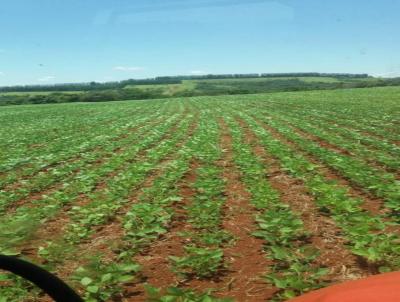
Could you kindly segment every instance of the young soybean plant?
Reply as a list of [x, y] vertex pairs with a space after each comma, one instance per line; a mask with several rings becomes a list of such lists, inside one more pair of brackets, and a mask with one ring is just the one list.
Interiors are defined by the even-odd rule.
[[[193, 243], [189, 244], [184, 247], [185, 255], [181, 257], [170, 257], [174, 271], [183, 277], [210, 278], [216, 275], [224, 265], [223, 262], [223, 253], [220, 248], [221, 242], [214, 240], [213, 244], [209, 245], [211, 236], [215, 234], [222, 234], [220, 228], [225, 186], [222, 176], [222, 170], [216, 163], [221, 156], [221, 151], [218, 146], [219, 142], [219, 127], [212, 113], [203, 109], [198, 132], [198, 139], [193, 141], [190, 147], [194, 158], [200, 163], [200, 167], [196, 169], [196, 180], [193, 186], [196, 193], [192, 200], [192, 203], [187, 207], [189, 222], [193, 228], [193, 232], [189, 234], [182, 234], [183, 236], [188, 235], [195, 240]], [[205, 115], [213, 117], [206, 119]]]
[[233, 139], [234, 159], [242, 174], [243, 180], [251, 195], [251, 202], [260, 213], [255, 217], [258, 226], [258, 230], [252, 234], [265, 241], [264, 249], [268, 257], [273, 260], [273, 264], [269, 269], [270, 273], [266, 276], [267, 280], [279, 289], [273, 298], [278, 301], [289, 299], [308, 291], [322, 287], [325, 283], [320, 280], [327, 272], [326, 268], [317, 266], [314, 261], [320, 253], [307, 241], [309, 234], [304, 228], [302, 220], [292, 211], [289, 206], [281, 202], [279, 193], [270, 186], [266, 174], [264, 165], [252, 150], [250, 146], [244, 142], [244, 135], [237, 123], [230, 117], [225, 117], [230, 127]]

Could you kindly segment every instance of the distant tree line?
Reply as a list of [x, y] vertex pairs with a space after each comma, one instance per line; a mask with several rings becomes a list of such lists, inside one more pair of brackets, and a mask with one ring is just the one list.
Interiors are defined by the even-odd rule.
[[138, 85], [171, 84], [177, 84], [181, 83], [181, 80], [175, 79], [159, 78], [161, 79], [145, 79], [137, 80], [131, 79], [122, 81], [99, 83], [100, 82], [80, 83], [67, 83], [63, 84], [43, 85], [32, 85], [10, 86], [0, 87], [0, 92], [44, 92], [77, 91], [94, 91], [99, 90], [120, 89], [125, 87], [129, 85]]
[[129, 85], [147, 85], [170, 84], [180, 84], [184, 80], [218, 79], [229, 79], [252, 78], [264, 78], [287, 77], [326, 77], [345, 78], [349, 79], [354, 78], [366, 78], [370, 76], [367, 74], [356, 74], [334, 73], [315, 73], [312, 72], [308, 73], [269, 73], [227, 74], [220, 74], [216, 75], [212, 74], [204, 75], [191, 75], [169, 76], [158, 77], [146, 79], [131, 79], [120, 81], [109, 82], [101, 83], [97, 82], [81, 83], [70, 83], [47, 85], [30, 85], [8, 86], [0, 87], [0, 92], [49, 92], [72, 91], [94, 91], [116, 89], [121, 89]]
[[276, 79], [261, 81], [234, 81], [236, 82], [222, 81], [217, 82], [199, 81], [197, 84], [196, 90], [199, 95], [209, 95], [232, 94], [246, 94], [257, 93], [274, 92], [320, 90], [334, 89], [355, 88], [361, 88], [385, 86], [400, 86], [400, 78], [394, 79], [386, 79], [370, 81], [343, 81], [333, 82], [311, 81], [309, 82], [303, 81], [297, 78], [289, 78], [285, 79]]
[[161, 98], [165, 97], [160, 89], [142, 90], [144, 89], [108, 89], [110, 90], [92, 91], [88, 91], [76, 94], [57, 92], [48, 94], [14, 95], [0, 95], [0, 105], [9, 105], [32, 104], [63, 103], [78, 102], [103, 102], [123, 100], [131, 100], [146, 99]]
[[36, 104], [78, 102], [101, 102], [110, 101], [129, 100], [150, 99], [172, 97], [183, 97], [209, 95], [238, 94], [244, 94], [274, 92], [315, 90], [330, 89], [353, 88], [378, 87], [389, 86], [400, 86], [400, 78], [386, 79], [371, 79], [352, 81], [325, 82], [319, 81], [302, 81], [298, 78], [288, 79], [270, 79], [263, 81], [251, 81], [247, 80], [239, 81], [198, 81], [194, 89], [186, 90], [178, 90], [172, 95], [166, 95], [164, 88], [139, 89], [141, 88], [117, 89], [97, 90], [81, 92], [76, 94], [57, 92], [42, 95], [38, 94], [14, 95], [0, 95], [0, 105]]

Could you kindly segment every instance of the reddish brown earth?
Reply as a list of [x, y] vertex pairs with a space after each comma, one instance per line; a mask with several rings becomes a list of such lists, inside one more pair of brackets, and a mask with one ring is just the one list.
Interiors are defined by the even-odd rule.
[[333, 120], [328, 118], [321, 118], [326, 122], [328, 122], [336, 126], [347, 129], [351, 131], [357, 132], [367, 137], [380, 140], [386, 140], [390, 143], [400, 146], [400, 141], [396, 141], [388, 139], [385, 137], [376, 133], [372, 133], [372, 132], [364, 130], [350, 126], [342, 124], [337, 125], [338, 121], [337, 120]]
[[[287, 122], [288, 126], [297, 134], [302, 137], [314, 142], [318, 144], [322, 147], [327, 149], [338, 153], [342, 155], [352, 157], [356, 157], [356, 155], [352, 153], [348, 150], [341, 148], [339, 146], [332, 144], [321, 138], [296, 127], [296, 126], [291, 123]], [[364, 161], [373, 168], [374, 168], [383, 172], [392, 173], [398, 180], [400, 177], [400, 173], [397, 171], [393, 171], [393, 169], [382, 164], [375, 160], [368, 158], [360, 158]]]
[[166, 161], [161, 163], [158, 169], [153, 171], [140, 186], [140, 190], [134, 190], [127, 203], [117, 211], [113, 217], [105, 224], [94, 228], [94, 234], [74, 248], [74, 252], [76, 255], [80, 255], [78, 262], [76, 258], [71, 258], [60, 267], [57, 268], [60, 277], [66, 280], [70, 278], [73, 273], [78, 267], [83, 265], [87, 262], [86, 258], [97, 254], [101, 254], [104, 260], [112, 262], [116, 257], [114, 250], [122, 246], [123, 242], [124, 231], [122, 227], [123, 219], [133, 204], [138, 202], [142, 193], [146, 188], [150, 188], [153, 184], [154, 180], [161, 175], [163, 171], [163, 166], [168, 162]]
[[[12, 214], [18, 207], [25, 206], [36, 206], [31, 202], [34, 201], [39, 200], [45, 195], [49, 195], [59, 190], [63, 187], [62, 183], [64, 180], [59, 181], [49, 186], [51, 187], [43, 189], [39, 192], [33, 192], [26, 197], [10, 204], [7, 208], [7, 214]], [[4, 188], [4, 190], [9, 191], [17, 190], [20, 186], [20, 182], [14, 183]], [[96, 160], [93, 164], [95, 166], [99, 166], [106, 161], [109, 157], [103, 157]], [[118, 148], [113, 151], [113, 156], [122, 153], [125, 148]], [[71, 179], [81, 170], [77, 169], [71, 172], [67, 179]], [[67, 160], [73, 162], [74, 161], [80, 159], [80, 154], [75, 158]], [[143, 125], [136, 126], [138, 127], [131, 128], [131, 132], [135, 131]], [[23, 178], [22, 181], [27, 181], [35, 176], [33, 175], [28, 178]], [[65, 161], [59, 163], [64, 165]], [[45, 172], [48, 167], [41, 172]], [[122, 139], [122, 136], [118, 138], [118, 139]], [[97, 147], [96, 150], [100, 148], [101, 147]], [[59, 167], [59, 164], [55, 165]], [[127, 136], [129, 134], [124, 134]]]
[[[41, 173], [47, 173], [51, 170], [60, 166], [77, 161], [82, 158], [82, 153], [77, 153], [79, 154], [72, 155], [68, 158], [61, 161], [49, 164], [36, 171], [32, 174], [28, 176], [20, 175], [17, 182], [11, 183], [5, 186], [3, 189], [9, 191], [16, 190], [23, 182], [28, 181], [32, 178]], [[118, 141], [123, 139], [129, 136], [128, 134], [136, 131], [148, 123], [146, 122], [141, 124], [134, 127], [129, 128], [125, 130], [126, 132], [110, 139], [110, 140], [114, 141]], [[101, 146], [95, 146], [84, 151], [84, 153], [90, 153], [95, 152], [101, 150]], [[21, 167], [17, 168], [17, 173], [23, 174], [25, 168], [30, 167], [28, 164]], [[154, 120], [150, 122], [155, 124], [161, 122], [158, 120]], [[6, 175], [8, 172], [1, 172], [0, 176]]]
[[[81, 194], [74, 203], [63, 207], [61, 211], [53, 217], [47, 220], [43, 227], [39, 229], [37, 233], [35, 233], [31, 239], [25, 242], [21, 248], [23, 254], [33, 259], [37, 258], [37, 251], [40, 246], [44, 246], [46, 242], [56, 240], [64, 233], [70, 222], [69, 212], [72, 207], [76, 205], [83, 206], [92, 201], [84, 194]], [[106, 180], [118, 174], [124, 167], [118, 169], [109, 173], [100, 180], [93, 191], [98, 191], [106, 188]], [[138, 161], [145, 156], [146, 152], [161, 142], [159, 140], [158, 142], [139, 152], [139, 154], [129, 162]], [[168, 133], [160, 139], [161, 141], [166, 140], [171, 136]], [[172, 127], [172, 132], [176, 129], [178, 122]], [[177, 147], [181, 146], [178, 142]], [[159, 164], [162, 166], [163, 162]]]
[[[197, 162], [192, 163], [190, 171], [186, 175], [181, 186], [182, 201], [175, 205], [176, 216], [169, 232], [150, 248], [149, 252], [139, 257], [138, 261], [142, 266], [142, 271], [148, 283], [159, 288], [166, 288], [172, 286], [188, 287], [200, 293], [211, 288], [215, 290], [214, 294], [219, 297], [232, 297], [239, 301], [264, 301], [272, 296], [275, 290], [270, 287], [264, 282], [262, 277], [270, 264], [262, 250], [263, 242], [250, 234], [256, 229], [254, 218], [256, 211], [249, 203], [250, 197], [240, 179], [240, 175], [233, 163], [232, 142], [225, 124], [221, 119], [222, 136], [221, 144], [224, 154], [219, 164], [223, 169], [223, 177], [226, 182], [226, 203], [224, 207], [224, 218], [222, 227], [236, 238], [234, 243], [223, 248], [225, 260], [229, 267], [222, 274], [213, 279], [201, 280], [194, 279], [186, 280], [181, 279], [172, 272], [168, 256], [180, 256], [184, 255], [183, 248], [190, 240], [179, 235], [179, 232], [192, 231], [191, 225], [186, 222], [187, 214], [184, 208], [190, 204], [195, 192], [192, 186], [196, 179]], [[142, 283], [137, 285], [133, 301], [146, 301]]]
[[318, 169], [327, 179], [336, 181], [340, 185], [344, 187], [348, 190], [348, 196], [356, 198], [360, 198], [364, 201], [362, 206], [369, 210], [373, 214], [377, 214], [386, 212], [383, 199], [375, 197], [370, 193], [365, 192], [362, 188], [351, 182], [345, 178], [337, 171], [327, 166], [320, 161], [314, 157], [303, 151], [295, 142], [291, 141], [286, 138], [275, 129], [264, 123], [260, 122], [258, 123], [274, 137], [274, 138], [278, 139], [289, 146], [296, 150], [297, 153], [302, 155], [308, 160], [316, 165], [317, 165]]
[[[124, 231], [122, 227], [122, 222], [123, 218], [133, 204], [138, 202], [143, 191], [153, 185], [154, 180], [162, 174], [166, 165], [175, 157], [169, 155], [159, 163], [158, 168], [150, 173], [141, 185], [139, 190], [134, 190], [128, 202], [116, 212], [114, 216], [105, 224], [94, 228], [94, 234], [74, 248], [73, 252], [75, 256], [79, 255], [79, 257], [70, 257], [57, 266], [57, 274], [61, 279], [70, 280], [71, 276], [79, 266], [85, 265], [90, 257], [100, 253], [104, 260], [111, 262], [116, 258], [117, 254], [114, 252], [123, 246], [123, 241]], [[189, 128], [188, 134], [183, 141], [178, 142], [173, 152], [180, 149], [192, 134], [197, 125], [194, 121]], [[55, 230], [60, 238], [60, 230], [61, 234], [70, 220], [67, 212], [61, 214], [66, 216], [64, 221], [60, 221], [61, 225], [59, 229]], [[121, 301], [122, 297], [133, 297], [138, 294], [129, 290], [122, 292], [120, 297], [116, 297], [116, 301]], [[139, 157], [143, 156], [151, 147], [140, 152]], [[45, 296], [40, 298], [41, 301], [49, 301], [49, 297]], [[49, 234], [44, 234], [38, 238], [45, 238], [49, 240]], [[162, 139], [167, 139], [171, 136], [169, 134]], [[139, 282], [144, 280], [135, 280]]]
[[[264, 123], [258, 121], [258, 123], [274, 137], [296, 150], [297, 153], [303, 156], [318, 167], [319, 172], [327, 179], [335, 182], [346, 190], [349, 197], [361, 200], [360, 207], [374, 215], [380, 215], [384, 221], [392, 222], [391, 218], [387, 216], [390, 210], [385, 207], [383, 199], [375, 196], [370, 192], [368, 192], [350, 180], [341, 175], [339, 172], [327, 166], [317, 159], [304, 151], [294, 142], [287, 139], [275, 129]], [[400, 225], [395, 225], [393, 226], [388, 226], [386, 231], [395, 233], [396, 234], [400, 234]]]
[[[186, 223], [187, 217], [185, 207], [189, 205], [191, 199], [194, 194], [194, 190], [191, 186], [194, 182], [196, 178], [195, 172], [199, 164], [195, 161], [190, 164], [190, 168], [178, 185], [180, 188], [180, 195], [183, 199], [174, 204], [174, 215], [168, 232], [162, 236], [155, 242], [134, 259], [134, 261], [140, 264], [142, 268], [141, 273], [144, 279], [143, 282], [127, 287], [125, 297], [132, 301], [146, 301], [147, 296], [144, 286], [144, 282], [158, 288], [164, 288], [176, 285], [181, 282], [171, 270], [169, 256], [182, 256], [185, 243], [184, 239], [180, 236], [180, 232], [191, 230], [190, 225]], [[194, 118], [195, 122], [190, 127], [186, 141], [192, 136], [197, 127], [197, 118]], [[180, 149], [185, 143], [181, 143], [176, 149]]]
[[[196, 171], [199, 165], [195, 160], [190, 164], [190, 168], [179, 185], [180, 187], [180, 195], [183, 199], [174, 205], [175, 214], [168, 233], [161, 237], [158, 241], [153, 243], [149, 249], [135, 259], [142, 267], [142, 273], [147, 283], [158, 288], [166, 288], [172, 286], [182, 285], [183, 281], [179, 279], [177, 275], [172, 272], [169, 257], [172, 256], [181, 256], [184, 254], [183, 247], [188, 242], [178, 233], [192, 230], [191, 226], [187, 222], [187, 214], [185, 208], [190, 204], [195, 192], [192, 186], [196, 180]], [[133, 301], [146, 301], [146, 295], [143, 282], [131, 288], [128, 288], [129, 296], [131, 296]]]
[[[379, 138], [372, 137], [364, 132], [358, 130], [347, 126], [337, 124], [337, 121], [327, 120], [324, 121], [324, 122], [336, 128], [340, 128], [345, 129], [349, 131], [354, 132], [366, 138], [378, 140], [386, 139], [381, 137]], [[375, 151], [382, 151], [381, 149], [370, 143], [363, 140], [359, 140], [356, 142], [366, 147], [367, 149]], [[329, 129], [323, 129], [332, 135], [337, 135], [347, 140], [349, 139], [352, 140], [353, 138], [344, 134], [338, 133], [333, 129], [331, 128], [327, 128]], [[384, 151], [385, 152], [393, 156], [393, 154], [387, 151]], [[393, 143], [391, 142], [389, 141], [389, 143]]]
[[236, 238], [235, 242], [230, 246], [224, 248], [224, 255], [228, 265], [228, 270], [227, 275], [222, 278], [224, 287], [218, 289], [218, 296], [225, 297], [233, 297], [238, 301], [264, 301], [272, 296], [276, 290], [267, 284], [263, 277], [267, 272], [270, 265], [271, 261], [267, 259], [263, 249], [263, 240], [257, 238], [251, 235], [257, 228], [255, 221], [255, 217], [257, 210], [251, 205], [250, 201], [251, 197], [241, 180], [241, 174], [233, 163], [232, 138], [224, 121], [220, 119], [220, 124], [222, 131], [222, 137], [221, 146], [224, 152], [222, 160], [223, 174], [223, 178], [226, 182], [226, 193], [227, 197], [225, 205], [225, 218], [223, 222], [223, 228]]
[[316, 261], [319, 266], [330, 268], [329, 274], [325, 277], [326, 281], [333, 282], [338, 282], [351, 279], [355, 279], [369, 275], [369, 272], [359, 266], [357, 259], [350, 251], [345, 248], [346, 241], [342, 236], [340, 228], [337, 227], [332, 219], [327, 216], [322, 215], [319, 211], [312, 196], [307, 191], [302, 181], [294, 178], [285, 173], [281, 168], [278, 160], [269, 155], [265, 149], [261, 147], [256, 136], [247, 126], [244, 122], [239, 120], [241, 126], [245, 131], [248, 143], [253, 146], [254, 151], [265, 163], [269, 177], [269, 181], [272, 187], [279, 192], [281, 201], [289, 205], [291, 209], [301, 217], [304, 224], [305, 229], [311, 233], [311, 244], [318, 249], [320, 253], [319, 257]]

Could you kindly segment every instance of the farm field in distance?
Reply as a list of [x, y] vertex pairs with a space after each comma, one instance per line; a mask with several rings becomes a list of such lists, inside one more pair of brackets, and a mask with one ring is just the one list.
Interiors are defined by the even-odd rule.
[[[400, 269], [400, 87], [375, 88], [219, 96], [184, 97], [142, 101], [6, 106], [0, 108], [0, 254], [17, 255], [42, 266], [66, 281], [88, 301], [284, 301], [309, 291], [336, 283]], [[50, 301], [47, 297], [22, 279], [0, 272], [0, 301]], [[181, 88], [171, 85], [172, 92]]]
[[400, 78], [385, 78], [373, 77], [366, 74], [329, 74], [307, 73], [288, 73], [286, 74], [252, 74], [210, 75], [196, 78], [188, 76], [164, 77], [153, 78], [100, 83], [94, 82], [87, 83], [48, 85], [37, 86], [33, 85], [8, 87], [0, 87], [0, 106], [31, 104], [47, 104], [77, 102], [104, 102], [115, 101], [189, 97], [264, 93], [298, 91], [363, 88], [394, 86], [400, 86]]

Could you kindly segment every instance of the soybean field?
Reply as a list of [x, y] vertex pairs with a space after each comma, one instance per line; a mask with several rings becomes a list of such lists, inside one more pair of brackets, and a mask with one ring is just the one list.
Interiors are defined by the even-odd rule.
[[[0, 254], [14, 255], [40, 265], [63, 279], [89, 301], [284, 301], [309, 291], [343, 281], [400, 269], [400, 87], [387, 87], [243, 95], [187, 97], [143, 101], [5, 106], [0, 109]], [[29, 282], [0, 271], [0, 301], [51, 301]]]

